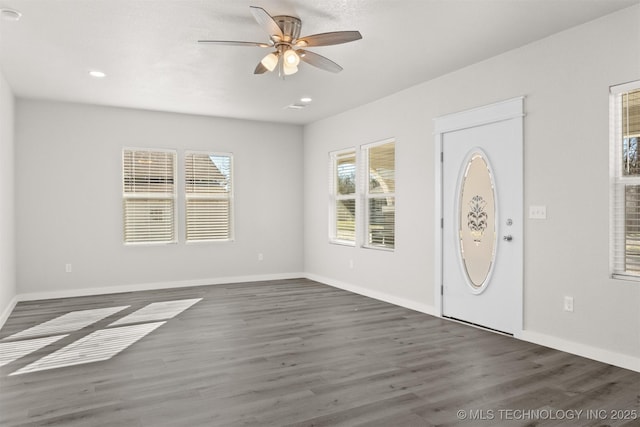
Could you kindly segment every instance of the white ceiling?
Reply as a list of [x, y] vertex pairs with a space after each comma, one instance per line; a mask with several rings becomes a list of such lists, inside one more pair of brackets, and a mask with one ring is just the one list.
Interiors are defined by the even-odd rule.
[[[19, 22], [0, 21], [0, 66], [16, 96], [165, 111], [301, 124], [309, 123], [363, 104], [634, 4], [640, 0], [231, 0], [0, 0], [0, 8], [17, 8], [23, 15]], [[196, 44], [197, 39], [214, 39], [267, 42], [268, 37], [253, 19], [248, 5], [264, 7], [271, 15], [293, 15], [302, 18], [302, 35], [341, 30], [360, 30], [364, 39], [352, 43], [309, 49], [333, 60], [345, 68], [341, 73], [333, 74], [302, 63], [298, 73], [283, 80], [273, 73], [253, 75], [254, 67], [268, 51], [262, 48]], [[288, 105], [298, 102], [301, 96], [313, 97], [313, 102], [303, 110], [284, 109]], [[104, 70], [108, 77], [98, 80], [87, 74], [90, 69]]]

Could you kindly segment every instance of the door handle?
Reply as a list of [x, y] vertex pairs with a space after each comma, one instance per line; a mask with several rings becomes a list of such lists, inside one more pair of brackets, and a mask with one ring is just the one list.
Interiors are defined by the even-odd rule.
[[513, 237], [510, 235], [505, 235], [503, 238], [503, 240], [509, 242], [513, 240]]

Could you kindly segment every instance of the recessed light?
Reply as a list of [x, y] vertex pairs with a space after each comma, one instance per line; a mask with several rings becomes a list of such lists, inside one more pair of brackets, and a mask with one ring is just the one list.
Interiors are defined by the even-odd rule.
[[300, 98], [300, 101], [304, 103], [310, 103], [312, 100], [312, 98], [308, 97], [304, 97]]
[[103, 72], [98, 70], [91, 70], [90, 72], [89, 70], [89, 75], [95, 78], [102, 78], [106, 77], [106, 73]]
[[22, 15], [22, 13], [16, 10], [12, 9], [8, 9], [4, 8], [5, 9], [0, 9], [0, 16], [2, 20], [16, 22], [14, 21], [19, 21]]
[[308, 106], [301, 104], [292, 104], [285, 107], [283, 108], [288, 109], [298, 110], [301, 109], [305, 108]]

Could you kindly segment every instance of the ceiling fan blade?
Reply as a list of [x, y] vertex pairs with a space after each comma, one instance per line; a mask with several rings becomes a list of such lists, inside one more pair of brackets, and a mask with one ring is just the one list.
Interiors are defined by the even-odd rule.
[[301, 59], [301, 60], [311, 65], [330, 72], [337, 73], [343, 70], [341, 66], [327, 58], [323, 56], [306, 50], [299, 49], [296, 51]]
[[263, 62], [259, 62], [256, 67], [254, 71], [254, 74], [263, 74], [269, 70], [261, 63]]
[[237, 46], [260, 47], [271, 47], [271, 45], [266, 43], [255, 42], [235, 41], [208, 40], [198, 40], [198, 43], [205, 44], [213, 44], [220, 45]]
[[331, 32], [323, 33], [307, 36], [300, 38], [296, 41], [295, 45], [301, 47], [307, 47], [335, 45], [355, 41], [363, 38], [359, 31], [337, 31], [335, 32]]
[[260, 7], [254, 6], [250, 6], [252, 14], [260, 26], [271, 36], [278, 36], [281, 40], [283, 37], [283, 33], [281, 29], [276, 22], [266, 10]]

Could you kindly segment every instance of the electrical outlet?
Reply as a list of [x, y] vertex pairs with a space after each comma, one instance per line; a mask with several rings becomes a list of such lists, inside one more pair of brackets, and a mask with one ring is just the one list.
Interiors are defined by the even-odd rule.
[[258, 261], [263, 261], [264, 259], [263, 253], [258, 253]]
[[65, 266], [65, 272], [67, 273], [71, 273], [72, 271], [72, 265], [71, 263], [67, 263]]
[[546, 210], [546, 206], [542, 205], [536, 206], [533, 205], [529, 206], [529, 218], [532, 219], [546, 219], [547, 217]]
[[352, 269], [354, 268], [354, 262], [353, 260], [349, 260], [349, 268]]
[[564, 299], [564, 311], [571, 312], [575, 311], [574, 310], [574, 301], [573, 297], [567, 296], [565, 296]]

